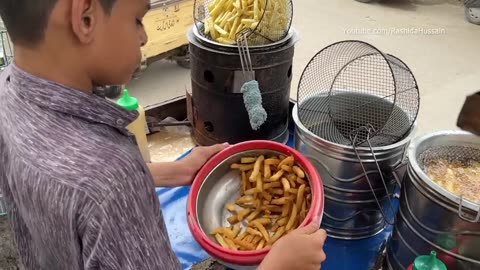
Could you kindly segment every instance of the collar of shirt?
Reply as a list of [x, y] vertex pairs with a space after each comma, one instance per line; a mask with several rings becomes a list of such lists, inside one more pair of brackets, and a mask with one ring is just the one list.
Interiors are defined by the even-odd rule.
[[126, 127], [138, 117], [138, 111], [127, 111], [109, 100], [71, 88], [35, 76], [24, 71], [12, 64], [10, 66], [10, 75], [7, 79], [21, 97], [41, 107], [88, 120], [92, 122], [108, 125], [117, 129], [127, 135]]

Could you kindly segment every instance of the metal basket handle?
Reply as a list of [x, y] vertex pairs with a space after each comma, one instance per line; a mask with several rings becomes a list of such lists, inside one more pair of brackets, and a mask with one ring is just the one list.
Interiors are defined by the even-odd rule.
[[480, 207], [477, 211], [477, 214], [475, 219], [470, 219], [467, 215], [463, 213], [462, 208], [463, 210], [463, 204], [464, 200], [463, 197], [460, 197], [460, 199], [458, 211], [458, 216], [462, 219], [468, 222], [473, 223], [478, 223], [480, 220]]
[[407, 172], [405, 171], [407, 170], [401, 172], [402, 177], [400, 176], [399, 175], [400, 172], [398, 171], [404, 170], [404, 168], [408, 166], [408, 159], [404, 159], [401, 163], [396, 166], [393, 167], [392, 171], [392, 175], [398, 186], [399, 187], [401, 188], [403, 183], [403, 179], [401, 178], [404, 178]]
[[[391, 197], [382, 172], [377, 159], [373, 150], [373, 148], [370, 142], [370, 138], [369, 133], [370, 135], [373, 128], [374, 127], [371, 126], [367, 127], [362, 127], [358, 129], [352, 134], [351, 139], [353, 144], [353, 148], [363, 170], [368, 183], [377, 204], [384, 220], [388, 225], [394, 225], [395, 219], [395, 213], [392, 199]], [[383, 186], [384, 186], [389, 203], [390, 209], [393, 216], [393, 220], [391, 222], [388, 218], [376, 194], [372, 184], [368, 175], [366, 171], [365, 167], [356, 147], [356, 143], [358, 138], [358, 134], [363, 128], [367, 133], [367, 142], [369, 146], [372, 155], [381, 178]]]

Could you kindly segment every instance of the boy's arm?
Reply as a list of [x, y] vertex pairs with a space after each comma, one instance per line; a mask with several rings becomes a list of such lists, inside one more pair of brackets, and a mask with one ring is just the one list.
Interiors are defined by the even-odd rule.
[[179, 161], [174, 162], [154, 163], [148, 163], [147, 165], [151, 173], [154, 180], [154, 185], [157, 187], [169, 187], [186, 186], [192, 181], [190, 180], [196, 172], [183, 162]]
[[[85, 216], [85, 225], [80, 227], [79, 234], [82, 250], [83, 261], [85, 270], [145, 270], [149, 269], [168, 270], [176, 270], [181, 268], [171, 248], [159, 205], [154, 190], [149, 191], [143, 188], [135, 190], [135, 186], [123, 183], [114, 188], [102, 204], [93, 204], [90, 210], [83, 211]], [[139, 179], [129, 179], [128, 181], [139, 181]]]
[[194, 148], [190, 154], [180, 161], [163, 163], [151, 163], [147, 165], [153, 177], [155, 186], [160, 187], [165, 187], [186, 186], [191, 184], [196, 174], [205, 163], [215, 154], [229, 146], [228, 144], [220, 144], [208, 147], [200, 147]]

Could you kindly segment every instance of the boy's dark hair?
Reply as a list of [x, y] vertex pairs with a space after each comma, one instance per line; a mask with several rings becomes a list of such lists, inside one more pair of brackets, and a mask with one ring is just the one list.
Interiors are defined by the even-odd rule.
[[[31, 47], [36, 45], [43, 40], [49, 17], [57, 1], [58, 0], [0, 0], [0, 15], [9, 33], [11, 39], [14, 44]], [[98, 0], [107, 13], [111, 11], [113, 5], [116, 0]]]

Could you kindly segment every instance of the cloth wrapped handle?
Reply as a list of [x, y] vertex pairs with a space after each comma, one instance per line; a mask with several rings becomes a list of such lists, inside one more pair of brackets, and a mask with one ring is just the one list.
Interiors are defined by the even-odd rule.
[[262, 98], [260, 89], [258, 81], [253, 80], [245, 83], [240, 90], [243, 94], [244, 104], [249, 116], [250, 124], [253, 130], [257, 130], [266, 122], [267, 118], [267, 114], [266, 110], [262, 107]]

